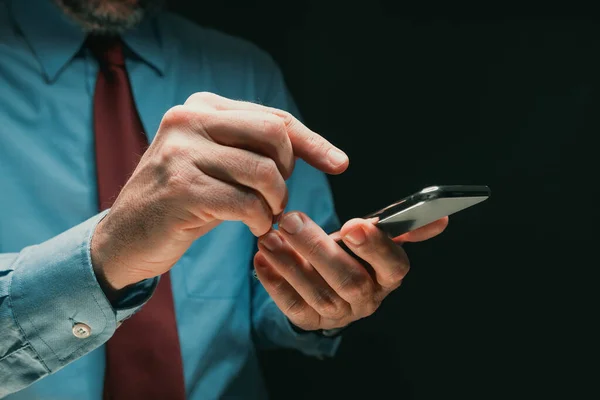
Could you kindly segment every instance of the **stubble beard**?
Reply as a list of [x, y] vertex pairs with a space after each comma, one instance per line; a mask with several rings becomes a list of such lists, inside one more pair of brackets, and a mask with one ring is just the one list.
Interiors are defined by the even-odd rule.
[[164, 7], [165, 0], [54, 0], [63, 11], [67, 15], [82, 27], [85, 32], [89, 34], [110, 35], [119, 35], [138, 26], [143, 20], [153, 15]]

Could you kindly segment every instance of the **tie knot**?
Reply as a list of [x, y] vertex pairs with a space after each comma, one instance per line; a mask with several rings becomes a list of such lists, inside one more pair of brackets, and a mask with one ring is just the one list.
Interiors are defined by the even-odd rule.
[[119, 66], [121, 67], [125, 65], [122, 42], [118, 36], [89, 36], [87, 39], [87, 45], [88, 47], [101, 65], [102, 66]]

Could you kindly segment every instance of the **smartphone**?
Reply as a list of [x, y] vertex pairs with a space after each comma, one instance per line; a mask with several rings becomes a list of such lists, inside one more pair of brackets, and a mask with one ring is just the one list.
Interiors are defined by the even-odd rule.
[[491, 192], [488, 186], [459, 185], [450, 185], [448, 186], [433, 186], [425, 188], [382, 209], [368, 215], [363, 218], [379, 218], [375, 225], [391, 237], [395, 237], [414, 230], [418, 228], [484, 201], [490, 197]]
[[[464, 185], [449, 185], [447, 186], [433, 186], [425, 188], [386, 207], [363, 217], [364, 218], [378, 218], [376, 226], [393, 238], [414, 230], [444, 217], [473, 206], [489, 198], [491, 194], [490, 188], [486, 186]], [[360, 261], [348, 248], [342, 240], [336, 242], [347, 252]]]

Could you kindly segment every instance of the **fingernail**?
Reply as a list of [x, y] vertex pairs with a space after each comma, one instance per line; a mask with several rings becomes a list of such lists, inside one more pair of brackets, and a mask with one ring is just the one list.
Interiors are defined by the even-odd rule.
[[366, 236], [363, 229], [359, 227], [346, 234], [344, 238], [351, 243], [356, 246], [363, 244], [366, 240]]
[[291, 213], [283, 217], [279, 224], [279, 227], [289, 234], [296, 234], [302, 229], [303, 223], [302, 219], [299, 215], [295, 213]]
[[339, 166], [346, 162], [348, 158], [346, 154], [340, 150], [333, 148], [328, 151], [328, 158], [331, 164], [335, 167]]
[[264, 246], [270, 251], [273, 252], [280, 248], [282, 244], [282, 242], [278, 235], [275, 233], [271, 232], [266, 235], [261, 241]]

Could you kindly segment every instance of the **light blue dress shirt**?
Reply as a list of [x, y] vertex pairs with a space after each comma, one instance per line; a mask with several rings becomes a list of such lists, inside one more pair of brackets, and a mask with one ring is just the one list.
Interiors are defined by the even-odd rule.
[[[156, 280], [143, 281], [115, 308], [107, 301], [92, 271], [89, 249], [91, 236], [98, 219], [92, 123], [93, 93], [98, 67], [90, 53], [82, 47], [85, 35], [58, 10], [51, 0], [0, 0], [0, 397], [11, 399], [101, 399], [105, 361], [104, 345], [121, 321], [139, 309], [152, 291]], [[172, 270], [172, 281], [188, 399], [245, 398], [266, 398], [256, 355], [257, 349], [271, 347], [294, 348], [313, 356], [332, 356], [340, 342], [311, 333], [297, 334], [252, 274], [251, 261], [256, 250], [256, 240], [242, 223], [226, 222], [196, 241]], [[213, 92], [229, 98], [253, 101], [296, 112], [280, 72], [270, 57], [251, 44], [196, 25], [180, 17], [166, 13], [122, 37], [128, 49], [127, 66], [136, 102], [148, 139], [152, 140], [165, 111], [199, 90]], [[330, 232], [338, 226], [326, 177], [300, 161], [289, 181], [289, 210], [302, 210]], [[71, 332], [77, 322], [89, 325], [92, 335], [82, 340]]]

